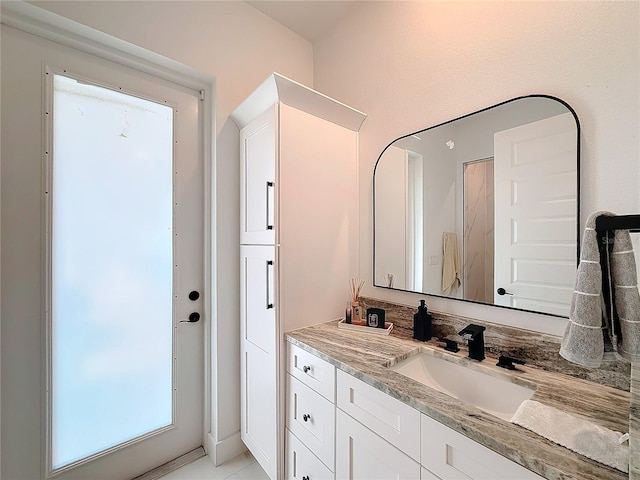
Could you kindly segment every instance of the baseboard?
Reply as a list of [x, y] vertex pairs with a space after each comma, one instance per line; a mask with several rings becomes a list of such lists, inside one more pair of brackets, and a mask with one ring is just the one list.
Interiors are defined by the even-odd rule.
[[240, 437], [240, 432], [238, 432], [218, 442], [216, 442], [211, 433], [207, 434], [205, 449], [208, 454], [215, 465], [218, 466], [245, 452], [247, 449]]
[[148, 472], [133, 479], [134, 480], [156, 480], [196, 460], [205, 456], [205, 450], [201, 447], [199, 447], [194, 450], [156, 468]]

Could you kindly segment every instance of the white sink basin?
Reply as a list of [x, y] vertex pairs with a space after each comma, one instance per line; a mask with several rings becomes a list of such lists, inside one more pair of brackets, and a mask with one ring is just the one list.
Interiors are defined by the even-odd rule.
[[523, 386], [512, 382], [513, 378], [501, 372], [489, 370], [483, 371], [484, 367], [473, 365], [467, 366], [456, 363], [457, 357], [452, 357], [451, 361], [446, 359], [436, 357], [431, 353], [419, 350], [416, 354], [389, 367], [390, 369], [437, 390], [474, 406], [488, 413], [505, 420], [509, 421], [523, 401], [531, 398], [535, 392], [535, 385]]

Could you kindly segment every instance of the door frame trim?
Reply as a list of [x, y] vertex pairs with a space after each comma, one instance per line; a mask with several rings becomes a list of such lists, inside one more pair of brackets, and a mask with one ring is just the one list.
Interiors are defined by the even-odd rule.
[[[202, 112], [200, 121], [202, 130], [201, 146], [204, 175], [203, 179], [204, 273], [203, 286], [204, 294], [203, 311], [204, 333], [204, 377], [203, 382], [204, 400], [202, 444], [207, 453], [215, 456], [215, 452], [210, 450], [212, 446], [212, 390], [214, 370], [212, 360], [212, 346], [216, 332], [215, 326], [216, 322], [215, 311], [217, 288], [217, 277], [213, 262], [216, 257], [216, 199], [211, 190], [216, 183], [216, 141], [215, 134], [216, 78], [199, 70], [64, 17], [24, 2], [2, 2], [0, 23], [19, 30], [154, 76], [191, 89], [201, 91]], [[46, 447], [40, 453], [46, 456]], [[44, 458], [40, 466], [44, 470]]]

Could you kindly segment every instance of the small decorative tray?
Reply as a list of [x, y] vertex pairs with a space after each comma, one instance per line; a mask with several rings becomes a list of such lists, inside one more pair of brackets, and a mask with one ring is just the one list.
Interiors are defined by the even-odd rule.
[[340, 318], [338, 324], [338, 328], [351, 330], [360, 332], [367, 333], [384, 336], [388, 336], [393, 329], [393, 323], [385, 322], [385, 328], [368, 327], [365, 321], [354, 321], [350, 324], [346, 323], [344, 318]]

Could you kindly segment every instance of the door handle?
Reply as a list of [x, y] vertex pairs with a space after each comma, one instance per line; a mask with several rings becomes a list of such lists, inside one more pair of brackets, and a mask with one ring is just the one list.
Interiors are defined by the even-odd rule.
[[507, 295], [513, 295], [513, 293], [509, 292], [508, 292], [503, 288], [501, 287], [497, 289], [497, 293], [502, 296], [506, 294]]
[[273, 265], [273, 261], [269, 260], [267, 261], [266, 262], [266, 309], [273, 309], [274, 307], [273, 303], [270, 303], [270, 284], [269, 267]]
[[181, 320], [180, 323], [197, 323], [200, 319], [200, 314], [197, 312], [193, 312], [189, 315], [188, 320]]
[[266, 183], [266, 229], [269, 230], [273, 230], [274, 226], [270, 223], [270, 203], [269, 188], [274, 188], [274, 192], [275, 191], [274, 184], [274, 182], [268, 181]]

